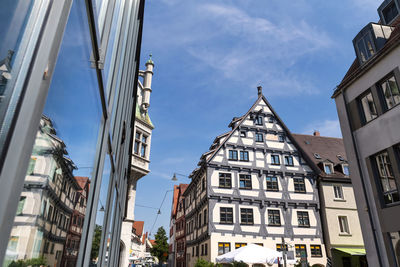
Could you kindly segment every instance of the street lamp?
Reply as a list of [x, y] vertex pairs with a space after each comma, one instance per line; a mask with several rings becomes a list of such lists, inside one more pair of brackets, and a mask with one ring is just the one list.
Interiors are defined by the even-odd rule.
[[100, 212], [104, 212], [105, 210], [105, 209], [100, 199], [99, 200], [99, 201], [101, 205], [100, 209], [99, 210]]
[[182, 174], [178, 173], [174, 173], [172, 179], [170, 180], [174, 181], [178, 181], [178, 180], [176, 176], [177, 175], [187, 178], [189, 178], [189, 176], [187, 175]]

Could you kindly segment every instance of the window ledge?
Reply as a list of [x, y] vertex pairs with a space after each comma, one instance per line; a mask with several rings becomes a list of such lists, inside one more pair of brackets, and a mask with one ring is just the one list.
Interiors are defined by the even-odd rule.
[[352, 234], [346, 233], [339, 233], [339, 236], [352, 236]]
[[346, 200], [344, 199], [338, 198], [334, 198], [333, 201], [340, 202], [346, 202]]

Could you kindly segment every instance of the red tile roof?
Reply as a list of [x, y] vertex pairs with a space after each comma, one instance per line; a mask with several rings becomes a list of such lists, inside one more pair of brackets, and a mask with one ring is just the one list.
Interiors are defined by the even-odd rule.
[[82, 188], [80, 189], [84, 189], [84, 188], [86, 184], [86, 183], [90, 182], [89, 177], [87, 177], [75, 176], [75, 179], [80, 187]]
[[136, 235], [138, 236], [142, 236], [143, 232], [144, 225], [144, 221], [134, 221], [132, 226], [135, 230]]
[[189, 185], [187, 184], [180, 184], [178, 185], [174, 185], [173, 203], [172, 212], [172, 217], [175, 217], [177, 212], [178, 204], [179, 203], [178, 198], [183, 195], [183, 194], [186, 190]]
[[152, 245], [154, 246], [156, 244], [156, 240], [151, 240], [152, 239], [149, 240], [151, 244]]

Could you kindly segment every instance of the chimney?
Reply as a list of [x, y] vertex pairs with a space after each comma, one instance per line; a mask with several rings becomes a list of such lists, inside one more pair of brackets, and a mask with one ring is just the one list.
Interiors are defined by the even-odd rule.
[[258, 86], [257, 88], [258, 92], [258, 97], [262, 96], [262, 86]]
[[313, 136], [320, 136], [320, 132], [318, 130], [314, 130]]
[[148, 111], [147, 110], [150, 105], [149, 103], [150, 101], [150, 94], [152, 91], [151, 86], [152, 82], [152, 78], [153, 74], [154, 63], [152, 60], [152, 56], [150, 53], [149, 57], [150, 56], [149, 60], [146, 62], [145, 67], [146, 65], [146, 70], [144, 71], [143, 82], [143, 91], [142, 108], [144, 111]]

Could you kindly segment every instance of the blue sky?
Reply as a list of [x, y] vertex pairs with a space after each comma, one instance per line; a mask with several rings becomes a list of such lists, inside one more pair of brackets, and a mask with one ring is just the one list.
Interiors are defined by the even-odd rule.
[[[228, 125], [232, 117], [244, 114], [255, 101], [257, 94], [256, 86], [262, 84], [264, 94], [292, 132], [311, 134], [315, 128], [326, 136], [341, 136], [334, 101], [330, 98], [335, 87], [340, 81], [355, 57], [351, 39], [369, 22], [378, 21], [377, 8], [382, 1], [370, 0], [341, 0], [335, 1], [301, 0], [237, 1], [147, 0], [146, 4], [142, 48], [141, 70], [150, 52], [155, 62], [150, 111], [150, 115], [155, 127], [152, 138], [150, 174], [138, 181], [136, 204], [150, 206], [158, 208], [166, 191], [172, 189], [175, 183], [170, 180], [174, 172], [189, 174], [195, 168], [202, 153], [206, 152], [216, 136], [229, 130]], [[160, 225], [168, 231], [173, 193], [169, 192], [153, 230], [153, 235]], [[150, 231], [156, 217], [156, 210], [135, 206], [135, 220], [145, 220], [145, 230]], [[189, 179], [178, 177], [181, 183], [189, 183]]]

